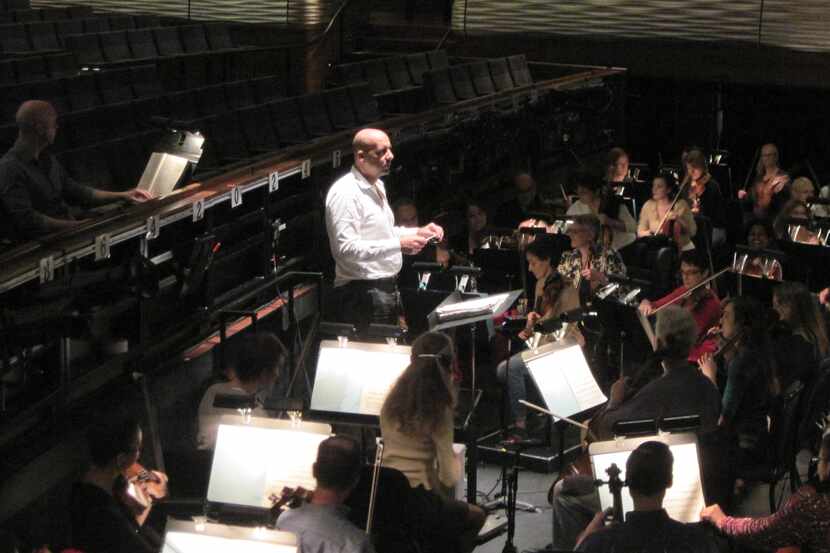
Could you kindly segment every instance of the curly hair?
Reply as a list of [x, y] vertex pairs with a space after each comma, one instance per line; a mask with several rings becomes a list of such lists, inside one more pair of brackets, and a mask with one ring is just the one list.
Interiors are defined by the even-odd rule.
[[455, 354], [453, 343], [447, 335], [439, 332], [427, 332], [418, 337], [413, 343], [411, 351], [411, 362], [394, 385], [387, 396], [381, 411], [381, 416], [394, 422], [402, 433], [412, 436], [430, 435], [436, 428], [447, 412], [454, 409], [456, 402], [456, 396], [452, 381], [452, 371]]

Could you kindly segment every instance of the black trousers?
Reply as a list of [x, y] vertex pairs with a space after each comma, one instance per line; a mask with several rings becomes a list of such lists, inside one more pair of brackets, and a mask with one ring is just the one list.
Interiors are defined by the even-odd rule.
[[401, 311], [400, 297], [395, 278], [387, 279], [351, 281], [344, 285], [334, 288], [331, 299], [334, 303], [337, 318], [340, 322], [353, 324], [360, 335], [365, 335], [369, 325], [374, 324], [396, 325]]

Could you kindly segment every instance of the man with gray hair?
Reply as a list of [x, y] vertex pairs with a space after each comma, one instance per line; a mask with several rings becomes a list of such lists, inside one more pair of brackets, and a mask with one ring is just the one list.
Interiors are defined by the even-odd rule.
[[14, 145], [0, 160], [0, 236], [13, 241], [29, 240], [44, 235], [75, 227], [82, 222], [74, 218], [66, 201], [84, 205], [99, 205], [122, 200], [134, 203], [144, 201], [152, 197], [146, 192], [135, 188], [122, 192], [105, 191], [82, 185], [71, 178], [52, 155], [43, 152], [54, 142], [58, 128], [56, 110], [48, 102], [37, 100], [28, 100], [21, 105], [16, 114], [18, 137]]

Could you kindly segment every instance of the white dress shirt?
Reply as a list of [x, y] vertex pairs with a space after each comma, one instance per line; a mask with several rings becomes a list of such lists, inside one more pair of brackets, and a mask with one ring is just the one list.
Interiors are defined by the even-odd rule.
[[418, 228], [394, 227], [394, 215], [387, 199], [383, 182], [379, 180], [372, 184], [354, 167], [332, 185], [326, 197], [326, 226], [331, 249], [336, 265], [335, 286], [341, 286], [353, 280], [374, 280], [395, 277], [402, 268], [402, 256], [399, 237], [417, 233]]

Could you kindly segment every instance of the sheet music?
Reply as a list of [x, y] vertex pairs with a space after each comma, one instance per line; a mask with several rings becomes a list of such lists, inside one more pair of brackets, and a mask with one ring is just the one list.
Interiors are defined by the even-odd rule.
[[295, 487], [299, 485], [311, 490], [316, 484], [312, 472], [312, 465], [316, 459], [318, 444], [329, 436], [325, 434], [251, 426], [232, 426], [222, 424], [219, 428], [207, 496], [208, 501], [244, 506], [269, 508], [271, 504], [269, 497], [273, 492], [279, 495], [283, 486]]
[[439, 307], [435, 310], [438, 315], [443, 317], [467, 313], [492, 312], [508, 298], [509, 292], [484, 297], [471, 299]]
[[603, 403], [607, 400], [596, 382], [578, 344], [563, 348], [557, 346], [543, 354], [535, 357], [529, 356], [526, 362], [530, 373], [548, 409], [564, 417], [570, 417]]
[[[673, 485], [667, 490], [663, 505], [670, 517], [681, 522], [699, 522], [701, 510], [705, 505], [700, 475], [696, 442], [669, 445], [674, 458], [673, 475]], [[622, 472], [620, 479], [625, 480], [625, 463], [636, 445], [632, 444], [630, 449], [609, 453], [591, 455], [595, 478], [607, 480], [606, 469], [614, 462]], [[613, 506], [613, 498], [607, 486], [600, 486], [598, 490], [602, 510]], [[628, 488], [624, 487], [622, 491], [623, 509], [625, 513], [633, 510], [633, 502]], [[663, 441], [658, 437], [650, 437], [636, 440], [639, 443], [650, 440]], [[624, 440], [633, 443], [635, 440]]]
[[242, 539], [236, 539], [196, 533], [174, 532], [167, 532], [161, 553], [225, 553], [231, 551], [238, 553], [293, 553], [297, 551], [297, 546]]

